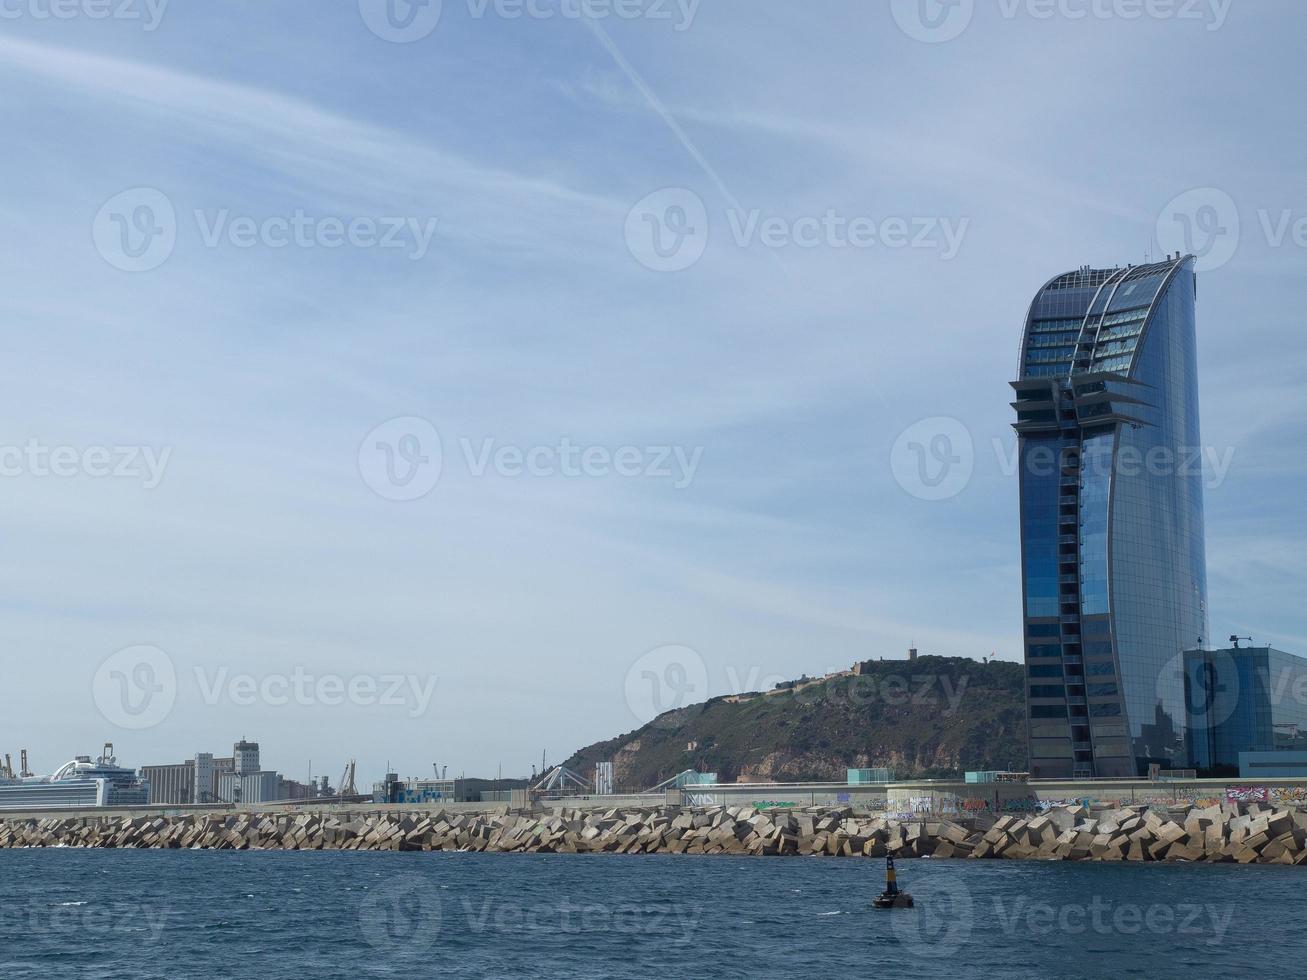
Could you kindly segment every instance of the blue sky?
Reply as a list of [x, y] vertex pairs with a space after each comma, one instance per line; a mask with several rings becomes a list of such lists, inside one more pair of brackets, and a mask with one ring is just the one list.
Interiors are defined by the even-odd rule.
[[[1296, 2], [1154, 3], [1015, 0], [916, 11], [915, 3], [648, 2], [589, 7], [448, 0], [387, 41], [384, 3], [115, 1], [116, 17], [83, 0], [51, 18], [46, 0], [11, 0], [0, 23], [5, 324], [3, 634], [7, 649], [3, 750], [31, 747], [42, 770], [111, 738], [129, 764], [177, 760], [251, 736], [274, 768], [336, 775], [351, 756], [369, 780], [383, 768], [512, 773], [639, 725], [644, 671], [716, 694], [906, 650], [1019, 660], [1020, 594], [1009, 387], [1029, 297], [1055, 272], [1159, 258], [1188, 214], [1203, 252], [1198, 309], [1204, 442], [1230, 466], [1206, 494], [1212, 635], [1246, 634], [1307, 655], [1302, 484], [1306, 357], [1300, 317], [1307, 258], [1304, 110], [1291, 84], [1307, 14]], [[894, 454], [944, 418], [963, 424], [975, 465], [929, 500]], [[113, 694], [127, 676], [163, 693], [157, 715], [115, 717]], [[357, 685], [343, 700], [324, 689], [284, 703], [279, 677]], [[65, 451], [62, 477], [24, 447]], [[154, 674], [133, 673], [143, 645]]]

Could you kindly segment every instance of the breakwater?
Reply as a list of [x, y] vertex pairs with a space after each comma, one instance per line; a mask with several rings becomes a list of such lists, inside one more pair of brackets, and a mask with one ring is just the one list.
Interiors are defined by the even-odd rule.
[[895, 820], [836, 807], [757, 811], [752, 807], [568, 809], [551, 812], [378, 812], [220, 813], [122, 818], [82, 814], [47, 818], [0, 818], [0, 849], [41, 847], [444, 851], [792, 856], [984, 858], [1112, 861], [1201, 861], [1307, 864], [1307, 811], [1294, 808], [1275, 809], [1253, 803], [1158, 811], [1144, 807], [1126, 807], [1093, 813], [1080, 806], [1055, 808], [1037, 816], [955, 821], [947, 819]]

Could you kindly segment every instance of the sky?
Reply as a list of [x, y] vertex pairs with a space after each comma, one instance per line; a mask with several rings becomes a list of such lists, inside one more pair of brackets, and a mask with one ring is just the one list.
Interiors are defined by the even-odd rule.
[[1021, 597], [1010, 382], [1029, 299], [1055, 273], [1192, 251], [1199, 256], [1198, 325], [1211, 627], [1307, 655], [1303, 481], [1307, 359], [1300, 302], [1307, 279], [1307, 110], [1291, 82], [1307, 36], [1307, 7], [1289, 0], [893, 0], [889, 3], [758, 0], [453, 0], [412, 7], [404, 0], [5, 0], [0, 5], [0, 226], [5, 383], [0, 390], [0, 633], [6, 649], [0, 752], [29, 748], [37, 772], [110, 741], [132, 767], [225, 752], [241, 736], [261, 742], [265, 767], [337, 778], [352, 757], [365, 784], [386, 771], [519, 775], [646, 722], [659, 708], [920, 651], [1020, 660]]

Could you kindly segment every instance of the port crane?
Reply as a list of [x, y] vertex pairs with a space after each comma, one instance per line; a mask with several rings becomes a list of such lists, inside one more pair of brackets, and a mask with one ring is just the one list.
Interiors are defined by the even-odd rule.
[[9, 779], [22, 778], [29, 778], [34, 774], [29, 770], [28, 761], [28, 749], [20, 749], [20, 767], [19, 772], [15, 774], [10, 753], [5, 753], [3, 762], [0, 766], [0, 777]]
[[357, 795], [357, 790], [355, 784], [356, 760], [352, 759], [348, 761], [341, 779], [337, 792], [337, 796], [342, 797]]

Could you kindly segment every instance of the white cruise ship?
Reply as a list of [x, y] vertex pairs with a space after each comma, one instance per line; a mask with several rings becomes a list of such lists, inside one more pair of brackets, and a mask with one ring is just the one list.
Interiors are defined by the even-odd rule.
[[118, 766], [110, 745], [106, 745], [104, 754], [94, 761], [88, 756], [78, 756], [48, 776], [0, 777], [0, 811], [108, 807], [130, 807], [147, 805], [149, 799], [148, 782], [141, 780], [133, 770]]

